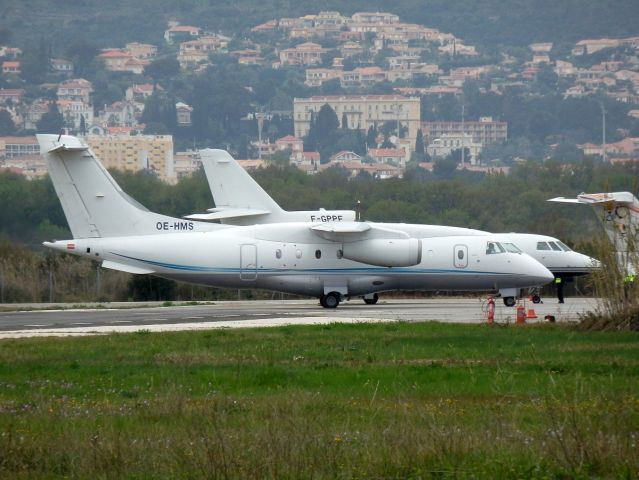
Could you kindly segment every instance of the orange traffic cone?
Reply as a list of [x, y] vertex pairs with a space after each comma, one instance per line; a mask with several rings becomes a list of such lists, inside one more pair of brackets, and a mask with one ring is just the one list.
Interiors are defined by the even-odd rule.
[[538, 318], [535, 312], [534, 308], [533, 308], [528, 309], [528, 310], [526, 318], [529, 319], [534, 319]]

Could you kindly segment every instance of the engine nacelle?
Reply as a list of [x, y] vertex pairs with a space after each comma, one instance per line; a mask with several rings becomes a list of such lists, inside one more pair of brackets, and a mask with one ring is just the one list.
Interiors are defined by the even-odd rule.
[[416, 265], [421, 262], [421, 253], [422, 249], [421, 240], [413, 238], [407, 239], [373, 239], [343, 244], [343, 257], [347, 259], [372, 265], [388, 267], [404, 267]]

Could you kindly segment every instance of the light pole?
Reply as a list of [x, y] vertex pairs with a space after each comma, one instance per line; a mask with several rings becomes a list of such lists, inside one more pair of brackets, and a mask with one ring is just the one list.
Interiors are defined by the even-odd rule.
[[462, 105], [461, 126], [461, 148], [462, 152], [461, 153], [461, 167], [463, 171], [465, 164], [465, 148], [464, 144], [465, 134], [465, 126], [464, 119], [465, 109], [465, 105]]
[[601, 106], [602, 116], [602, 157], [603, 163], [606, 163], [606, 111], [604, 106], [602, 102], [600, 105]]
[[256, 112], [255, 116], [257, 120], [258, 128], [258, 159], [261, 160], [262, 156], [262, 131], [264, 118], [264, 114], [260, 112]]

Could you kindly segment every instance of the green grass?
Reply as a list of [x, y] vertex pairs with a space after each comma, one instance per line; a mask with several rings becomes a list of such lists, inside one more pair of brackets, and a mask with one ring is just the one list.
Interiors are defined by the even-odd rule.
[[119, 334], [102, 337], [0, 340], [0, 478], [453, 478], [565, 478], [608, 477], [637, 478], [639, 468], [639, 333], [585, 332], [559, 326], [494, 327], [424, 323], [372, 324], [196, 332]]

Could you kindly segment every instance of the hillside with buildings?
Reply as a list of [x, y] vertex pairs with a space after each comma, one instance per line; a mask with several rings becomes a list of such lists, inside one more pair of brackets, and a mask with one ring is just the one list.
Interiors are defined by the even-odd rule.
[[[27, 43], [14, 18], [26, 4], [6, 4], [0, 27], [0, 167], [32, 178], [46, 174], [33, 133], [67, 131], [84, 137], [108, 168], [132, 171], [144, 170], [171, 184], [198, 169], [197, 147], [222, 147], [254, 167], [270, 163], [289, 163], [311, 175], [336, 166], [352, 176], [402, 177], [410, 168], [432, 173], [438, 164], [487, 173], [504, 172], [526, 160], [576, 163], [589, 156], [611, 162], [631, 162], [639, 157], [639, 30], [634, 36], [586, 37], [567, 43], [553, 34], [525, 46], [515, 44], [496, 47], [492, 41], [477, 41], [472, 29], [441, 29], [441, 7], [433, 1], [432, 22], [416, 23], [423, 15], [401, 16], [411, 10], [406, 2], [395, 11], [318, 11], [298, 16], [279, 16], [256, 22], [264, 13], [261, 5], [242, 18], [256, 21], [233, 29], [235, 18], [222, 30], [209, 22], [211, 12], [226, 12], [212, 7], [196, 21], [185, 23], [191, 16], [179, 8], [151, 10], [149, 21], [127, 40], [101, 45], [105, 37], [96, 35], [87, 42], [72, 41], [52, 42], [58, 30]], [[85, 1], [76, 13], [88, 23], [84, 33], [109, 21], [88, 14], [95, 6]], [[75, 20], [64, 4], [53, 17], [72, 27]], [[39, 14], [23, 22], [46, 22], [48, 17]], [[477, 14], [486, 14], [483, 2], [475, 8]], [[163, 24], [157, 26], [153, 19], [162, 12]], [[577, 22], [573, 34], [585, 25]], [[245, 8], [241, 1], [232, 8]]]

